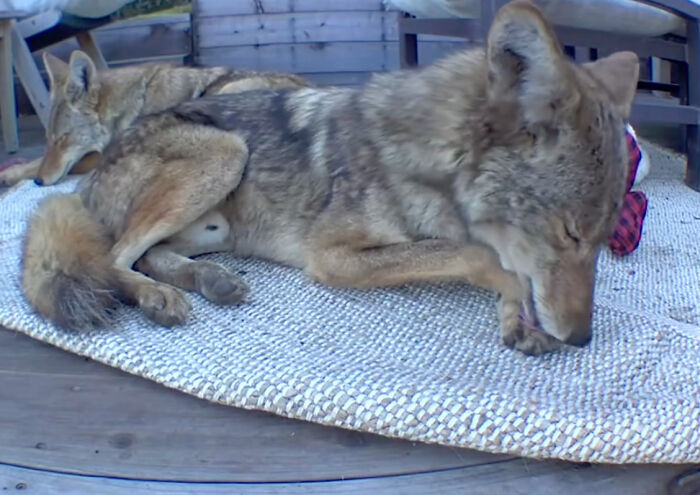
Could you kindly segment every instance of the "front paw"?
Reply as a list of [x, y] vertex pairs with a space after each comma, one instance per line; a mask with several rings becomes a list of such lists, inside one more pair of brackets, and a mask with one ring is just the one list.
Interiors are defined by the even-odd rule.
[[10, 169], [0, 172], [0, 187], [9, 187], [15, 185], [18, 181], [13, 176]]
[[558, 340], [540, 330], [527, 327], [520, 322], [516, 327], [502, 333], [503, 341], [506, 346], [513, 348], [528, 355], [537, 356], [551, 351], [557, 348], [560, 344]]
[[198, 291], [207, 299], [217, 304], [237, 304], [246, 301], [249, 290], [245, 282], [238, 276], [230, 272], [218, 264], [207, 261], [197, 261], [191, 265], [195, 276], [195, 285]]
[[520, 351], [528, 355], [540, 355], [550, 351], [558, 347], [559, 343], [556, 339], [540, 330], [527, 325], [521, 316], [521, 306], [520, 302], [512, 299], [508, 299], [501, 297], [498, 302], [498, 312], [501, 323], [502, 337], [505, 345]]
[[0, 171], [0, 187], [9, 187], [14, 185], [25, 179], [33, 178], [34, 172], [33, 168], [26, 164], [26, 160], [22, 158], [15, 158], [1, 165], [0, 167], [7, 167]]
[[145, 284], [140, 289], [137, 296], [138, 304], [147, 317], [153, 321], [159, 324], [167, 327], [171, 327], [184, 324], [191, 308], [190, 304], [184, 292], [174, 287], [161, 283], [154, 283], [150, 284]]

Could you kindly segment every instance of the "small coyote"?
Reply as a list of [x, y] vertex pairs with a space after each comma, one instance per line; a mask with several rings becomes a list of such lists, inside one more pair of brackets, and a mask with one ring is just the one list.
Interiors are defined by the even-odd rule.
[[24, 179], [34, 179], [38, 185], [53, 185], [69, 173], [84, 173], [95, 167], [101, 153], [116, 134], [141, 116], [157, 113], [182, 102], [204, 95], [239, 92], [259, 88], [305, 87], [311, 84], [298, 75], [262, 71], [234, 70], [223, 67], [198, 68], [178, 67], [167, 64], [143, 64], [98, 72], [89, 56], [77, 49], [71, 56], [68, 64], [47, 52], [42, 56], [49, 77], [51, 110], [46, 132], [47, 148], [44, 156], [25, 165], [12, 167], [0, 173], [0, 185], [11, 186]]
[[516, 0], [501, 8], [490, 29], [485, 48], [456, 53], [426, 68], [377, 75], [363, 88], [308, 88], [264, 90], [202, 97], [140, 120], [117, 136], [103, 154], [102, 161], [76, 194], [48, 198], [39, 208], [28, 229], [24, 257], [23, 287], [28, 299], [41, 315], [66, 327], [81, 328], [106, 322], [109, 307], [120, 301], [139, 306], [148, 317], [162, 325], [184, 324], [191, 306], [184, 291], [195, 291], [216, 304], [236, 304], [244, 299], [248, 289], [239, 276], [210, 261], [191, 258], [204, 253], [229, 251], [239, 256], [256, 256], [303, 269], [312, 279], [332, 286], [367, 288], [427, 281], [460, 280], [499, 293], [498, 310], [504, 344], [534, 355], [564, 343], [583, 347], [591, 337], [595, 263], [617, 220], [626, 186], [627, 156], [625, 125], [636, 89], [639, 67], [637, 55], [624, 51], [585, 65], [574, 65], [565, 56], [542, 13], [528, 1]]

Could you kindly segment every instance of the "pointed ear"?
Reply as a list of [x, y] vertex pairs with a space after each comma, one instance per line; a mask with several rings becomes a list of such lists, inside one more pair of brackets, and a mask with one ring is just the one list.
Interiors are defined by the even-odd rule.
[[62, 86], [67, 77], [69, 65], [50, 53], [46, 51], [42, 54], [44, 65], [49, 77], [50, 87], [52, 89]]
[[611, 100], [618, 110], [623, 118], [628, 118], [636, 91], [640, 69], [638, 56], [632, 52], [616, 52], [609, 56], [583, 65], [610, 93]]
[[542, 14], [531, 2], [523, 0], [515, 0], [501, 8], [497, 14], [490, 29], [487, 42], [487, 51], [489, 86], [489, 95], [497, 100], [506, 101], [516, 101], [521, 109], [526, 122], [532, 124], [554, 121], [563, 107], [571, 107], [578, 103], [579, 96], [574, 79], [573, 70], [569, 65], [553, 32]]
[[69, 63], [69, 72], [65, 87], [66, 95], [71, 103], [76, 103], [89, 97], [96, 94], [98, 87], [97, 74], [97, 70], [93, 62], [86, 53], [76, 50], [71, 55]]

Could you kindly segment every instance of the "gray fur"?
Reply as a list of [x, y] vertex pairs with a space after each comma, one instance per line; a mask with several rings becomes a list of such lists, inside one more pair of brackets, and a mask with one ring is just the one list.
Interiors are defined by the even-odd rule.
[[[463, 280], [501, 293], [499, 311], [505, 343], [526, 352], [541, 353], [560, 341], [581, 346], [590, 339], [594, 268], [598, 251], [607, 240], [619, 213], [627, 167], [624, 124], [636, 83], [638, 63], [633, 54], [619, 54], [614, 64], [603, 62], [578, 68], [565, 59], [548, 25], [533, 5], [519, 0], [503, 8], [491, 28], [487, 49], [460, 52], [424, 69], [378, 75], [362, 89], [312, 88], [255, 91], [199, 98], [137, 121], [108, 146], [102, 163], [81, 189], [83, 204], [117, 242], [111, 252], [117, 268], [127, 275], [133, 263], [155, 247], [188, 256], [219, 250], [260, 257], [302, 268], [314, 279], [330, 285], [369, 287], [432, 280]], [[216, 214], [226, 225], [226, 237], [205, 242], [206, 215]], [[517, 314], [521, 305], [535, 314], [542, 329], [523, 328]], [[187, 315], [181, 310], [169, 313], [168, 323]], [[153, 280], [173, 280], [168, 273], [152, 273]], [[134, 283], [132, 293], [153, 282]], [[612, 74], [609, 65], [623, 67]]]

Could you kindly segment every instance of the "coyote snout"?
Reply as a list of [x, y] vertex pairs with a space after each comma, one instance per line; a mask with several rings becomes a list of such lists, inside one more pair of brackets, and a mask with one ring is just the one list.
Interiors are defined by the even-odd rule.
[[79, 173], [83, 173], [94, 167], [99, 156], [98, 150], [92, 147], [71, 145], [59, 141], [58, 143], [49, 143], [45, 153], [41, 160], [38, 171], [34, 180], [37, 185], [51, 185], [56, 183], [64, 177], [68, 172]]
[[[599, 249], [594, 243], [589, 247], [583, 247], [578, 231], [572, 239], [570, 229], [561, 228], [559, 221], [538, 222], [524, 228], [498, 225], [473, 226], [471, 234], [498, 252], [502, 265], [507, 269], [518, 274], [523, 292], [521, 316], [523, 325], [539, 343], [540, 347], [549, 348], [556, 344], [554, 340], [574, 346], [585, 346], [592, 338], [592, 318], [595, 280], [595, 268]], [[529, 226], [538, 234], [533, 235], [525, 231]]]
[[548, 269], [539, 277], [531, 279], [531, 301], [540, 327], [546, 332], [564, 343], [577, 346], [584, 346], [590, 341], [592, 334], [592, 316], [594, 285], [594, 269], [587, 263], [572, 263], [565, 266], [558, 264], [553, 266]]

